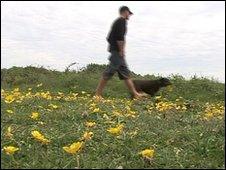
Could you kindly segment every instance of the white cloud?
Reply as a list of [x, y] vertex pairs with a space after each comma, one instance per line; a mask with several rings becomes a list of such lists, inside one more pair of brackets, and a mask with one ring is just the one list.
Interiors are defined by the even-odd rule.
[[182, 2], [170, 1], [172, 2], [154, 1], [149, 2], [141, 1], [134, 1], [88, 2], [79, 1], [75, 2], [64, 1], [46, 2], [14, 2], [1, 2], [2, 13], [1, 18], [2, 25], [1, 36], [2, 63], [1, 67], [23, 66], [34, 64], [49, 66], [56, 69], [63, 70], [69, 64], [75, 61], [83, 65], [92, 62], [94, 63], [107, 64], [109, 53], [106, 51], [107, 47], [106, 36], [114, 19], [118, 16], [118, 8], [122, 5], [128, 5], [134, 14], [128, 22], [127, 45], [127, 61], [132, 71], [143, 74], [155, 74], [160, 73], [164, 76], [174, 73], [178, 73], [188, 77], [188, 75], [197, 74], [208, 76], [213, 76], [224, 82], [225, 74], [225, 2], [211, 2], [192, 1]]

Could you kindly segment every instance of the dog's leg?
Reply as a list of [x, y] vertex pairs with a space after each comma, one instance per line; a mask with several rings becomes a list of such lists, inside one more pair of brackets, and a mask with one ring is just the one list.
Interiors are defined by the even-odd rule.
[[154, 95], [156, 93], [151, 90], [146, 90], [145, 93], [146, 94], [150, 95], [152, 98]]
[[152, 96], [152, 97], [158, 92], [160, 88], [159, 87], [155, 87], [150, 89], [145, 90], [145, 94], [146, 93]]

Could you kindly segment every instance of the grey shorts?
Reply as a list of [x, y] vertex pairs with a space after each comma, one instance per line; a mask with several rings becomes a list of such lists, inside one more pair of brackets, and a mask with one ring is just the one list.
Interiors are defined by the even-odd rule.
[[111, 54], [109, 58], [109, 63], [106, 69], [103, 73], [103, 77], [105, 80], [109, 80], [117, 71], [119, 79], [122, 80], [128, 79], [130, 76], [130, 72], [126, 63], [125, 59], [120, 56], [118, 51], [111, 51]]

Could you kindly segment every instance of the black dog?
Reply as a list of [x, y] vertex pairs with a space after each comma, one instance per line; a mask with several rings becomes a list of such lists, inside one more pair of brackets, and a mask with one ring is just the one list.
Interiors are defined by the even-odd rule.
[[[134, 85], [136, 90], [138, 91], [136, 92], [143, 92], [148, 94], [152, 96], [154, 96], [158, 91], [161, 87], [165, 87], [172, 84], [171, 83], [169, 80], [170, 79], [165, 78], [161, 78], [157, 80], [133, 80]], [[135, 95], [131, 94], [131, 98], [135, 97], [133, 96]]]

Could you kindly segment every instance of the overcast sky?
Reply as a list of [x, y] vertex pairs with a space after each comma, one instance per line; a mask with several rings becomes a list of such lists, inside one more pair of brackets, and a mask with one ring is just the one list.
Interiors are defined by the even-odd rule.
[[212, 1], [200, 2], [185, 1], [163, 2], [153, 1], [147, 2], [143, 1], [111, 1], [107, 2], [63, 1], [15, 2], [1, 2], [1, 68], [9, 68], [13, 66], [25, 66], [29, 65], [38, 66], [59, 70], [64, 70], [66, 66], [73, 62], [80, 63], [75, 68], [79, 66], [83, 66], [90, 63], [108, 64], [108, 57], [106, 37], [113, 21], [118, 17], [118, 10], [120, 6], [127, 5], [134, 14], [128, 22], [128, 31], [126, 37], [127, 42], [126, 47], [126, 58], [130, 70], [140, 74], [152, 74], [166, 76], [179, 73], [187, 78], [195, 74], [199, 76], [213, 77], [219, 81], [224, 82], [225, 76], [225, 2], [221, 1], [216, 2]]

